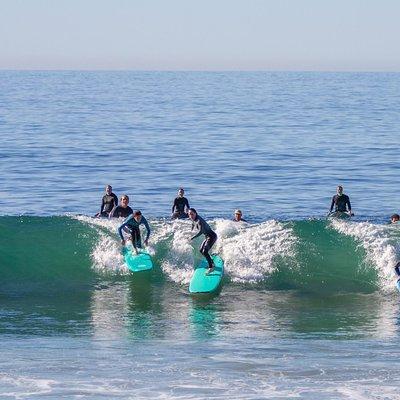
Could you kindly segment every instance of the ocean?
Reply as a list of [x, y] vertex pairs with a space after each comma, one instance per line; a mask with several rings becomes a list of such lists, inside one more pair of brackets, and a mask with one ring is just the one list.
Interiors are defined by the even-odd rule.
[[[400, 226], [388, 224], [391, 214], [400, 212], [399, 169], [400, 73], [228, 72], [178, 72], [0, 71], [0, 399], [106, 398], [197, 399], [399, 399], [400, 294], [395, 287], [394, 265], [400, 260]], [[171, 208], [178, 188], [183, 186], [190, 203], [214, 228], [219, 238], [213, 250], [225, 260], [225, 275], [220, 293], [211, 296], [191, 297], [188, 292], [190, 277], [201, 258], [197, 248], [202, 240], [191, 241], [190, 221], [170, 221]], [[129, 194], [131, 208], [140, 209], [151, 225], [149, 249], [156, 267], [149, 273], [131, 274], [124, 263], [117, 229], [121, 221], [95, 218], [106, 184], [111, 184], [116, 195]], [[351, 200], [354, 217], [349, 220], [326, 219], [337, 185], [343, 185]], [[233, 223], [233, 211], [240, 207], [248, 224]]]

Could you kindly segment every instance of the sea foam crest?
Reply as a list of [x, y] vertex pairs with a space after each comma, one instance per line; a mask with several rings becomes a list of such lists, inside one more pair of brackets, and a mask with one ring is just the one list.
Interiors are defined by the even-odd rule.
[[230, 277], [232, 281], [242, 283], [255, 283], [264, 280], [266, 276], [270, 275], [276, 268], [274, 261], [278, 255], [287, 257], [294, 255], [294, 244], [296, 240], [291, 228], [286, 225], [286, 224], [271, 220], [255, 225], [224, 220], [216, 220], [216, 229], [219, 239], [217, 243], [217, 249], [221, 254], [225, 262], [225, 271]]
[[331, 225], [334, 229], [341, 233], [352, 237], [358, 240], [366, 251], [370, 262], [376, 268], [380, 281], [380, 286], [383, 291], [391, 291], [395, 288], [393, 283], [395, 278], [394, 267], [398, 261], [400, 252], [399, 239], [399, 233], [397, 229], [390, 226], [377, 225], [367, 222], [356, 222], [350, 221], [332, 220]]

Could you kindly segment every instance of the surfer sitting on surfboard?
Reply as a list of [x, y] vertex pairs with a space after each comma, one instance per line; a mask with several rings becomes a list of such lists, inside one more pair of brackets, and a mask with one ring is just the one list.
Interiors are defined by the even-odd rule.
[[208, 263], [209, 267], [207, 274], [211, 273], [215, 267], [209, 252], [212, 247], [215, 243], [217, 239], [217, 235], [203, 218], [199, 216], [194, 208], [189, 208], [188, 215], [192, 221], [192, 232], [195, 227], [198, 231], [198, 233], [190, 239], [192, 240], [198, 237], [203, 234], [205, 235], [205, 239], [202, 243], [199, 249], [201, 253], [206, 259]]
[[347, 213], [351, 216], [355, 215], [351, 212], [351, 206], [349, 197], [345, 194], [343, 192], [343, 187], [339, 185], [337, 188], [337, 194], [333, 196], [330, 208], [330, 214], [335, 206], [335, 213], [338, 212], [343, 213]]
[[133, 212], [132, 208], [128, 205], [129, 203], [129, 199], [128, 195], [122, 195], [120, 198], [121, 205], [118, 206], [114, 208], [110, 214], [110, 218], [118, 218], [122, 217], [125, 218], [134, 213]]
[[181, 188], [178, 191], [178, 195], [174, 200], [174, 202], [172, 208], [172, 219], [184, 219], [188, 217], [187, 212], [189, 208], [189, 204], [188, 200], [184, 195], [184, 190], [185, 189]]
[[148, 223], [146, 219], [139, 210], [132, 214], [122, 223], [118, 229], [118, 232], [121, 239], [121, 244], [125, 246], [125, 240], [122, 232], [124, 228], [128, 228], [130, 233], [133, 247], [137, 254], [137, 248], [142, 248], [141, 237], [139, 226], [142, 224], [144, 225], [147, 231], [146, 239], [144, 243], [147, 247], [150, 234], [150, 228]]
[[95, 217], [109, 217], [109, 216], [111, 212], [118, 204], [118, 199], [116, 195], [112, 192], [112, 187], [111, 185], [107, 185], [105, 189], [105, 195], [103, 196], [101, 205], [100, 212], [95, 215]]

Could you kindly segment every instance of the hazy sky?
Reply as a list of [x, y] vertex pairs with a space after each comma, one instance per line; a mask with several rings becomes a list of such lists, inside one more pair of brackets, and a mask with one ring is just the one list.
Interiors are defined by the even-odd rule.
[[400, 71], [400, 0], [159, 0], [0, 0], [0, 69], [111, 69], [156, 70], [313, 70]]

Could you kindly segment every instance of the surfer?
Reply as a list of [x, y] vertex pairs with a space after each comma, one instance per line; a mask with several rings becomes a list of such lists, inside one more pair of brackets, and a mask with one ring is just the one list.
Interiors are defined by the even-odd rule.
[[215, 243], [217, 239], [217, 235], [203, 218], [199, 216], [194, 208], [189, 208], [188, 213], [189, 218], [192, 220], [192, 232], [195, 227], [198, 231], [198, 233], [190, 239], [192, 240], [204, 234], [205, 238], [201, 245], [199, 249], [200, 253], [205, 257], [208, 263], [209, 267], [207, 273], [208, 274], [214, 270], [215, 266], [209, 252], [212, 247]]
[[235, 209], [233, 221], [238, 222], [247, 222], [246, 220], [242, 218], [242, 211], [238, 209], [236, 211]]
[[118, 199], [116, 195], [112, 192], [112, 187], [111, 185], [107, 185], [105, 189], [105, 195], [103, 196], [101, 205], [100, 212], [95, 215], [95, 217], [109, 217], [109, 216], [111, 212], [118, 204]]
[[178, 191], [178, 195], [174, 200], [174, 202], [172, 208], [172, 219], [184, 219], [188, 217], [188, 216], [187, 212], [190, 206], [189, 205], [188, 199], [184, 196], [184, 190], [185, 189], [181, 188]]
[[339, 185], [337, 188], [337, 194], [332, 197], [332, 200], [330, 209], [330, 213], [332, 213], [333, 208], [335, 207], [335, 213], [338, 212], [343, 213], [347, 213], [351, 216], [355, 215], [351, 212], [351, 205], [349, 197], [345, 194], [343, 192], [343, 187]]
[[123, 236], [123, 232], [124, 228], [128, 228], [130, 233], [132, 244], [137, 254], [137, 248], [142, 248], [141, 235], [139, 226], [143, 224], [147, 231], [146, 239], [144, 241], [145, 246], [147, 247], [150, 234], [150, 228], [148, 223], [146, 219], [139, 210], [132, 214], [122, 223], [118, 229], [118, 232], [121, 239], [121, 244], [125, 245], [126, 242]]
[[395, 223], [399, 222], [400, 218], [399, 214], [393, 214], [391, 217], [391, 224], [395, 224]]
[[120, 205], [114, 208], [110, 214], [110, 217], [118, 218], [123, 217], [125, 218], [132, 214], [133, 214], [133, 212], [132, 208], [128, 205], [129, 203], [129, 196], [127, 195], [122, 195], [120, 198]]

